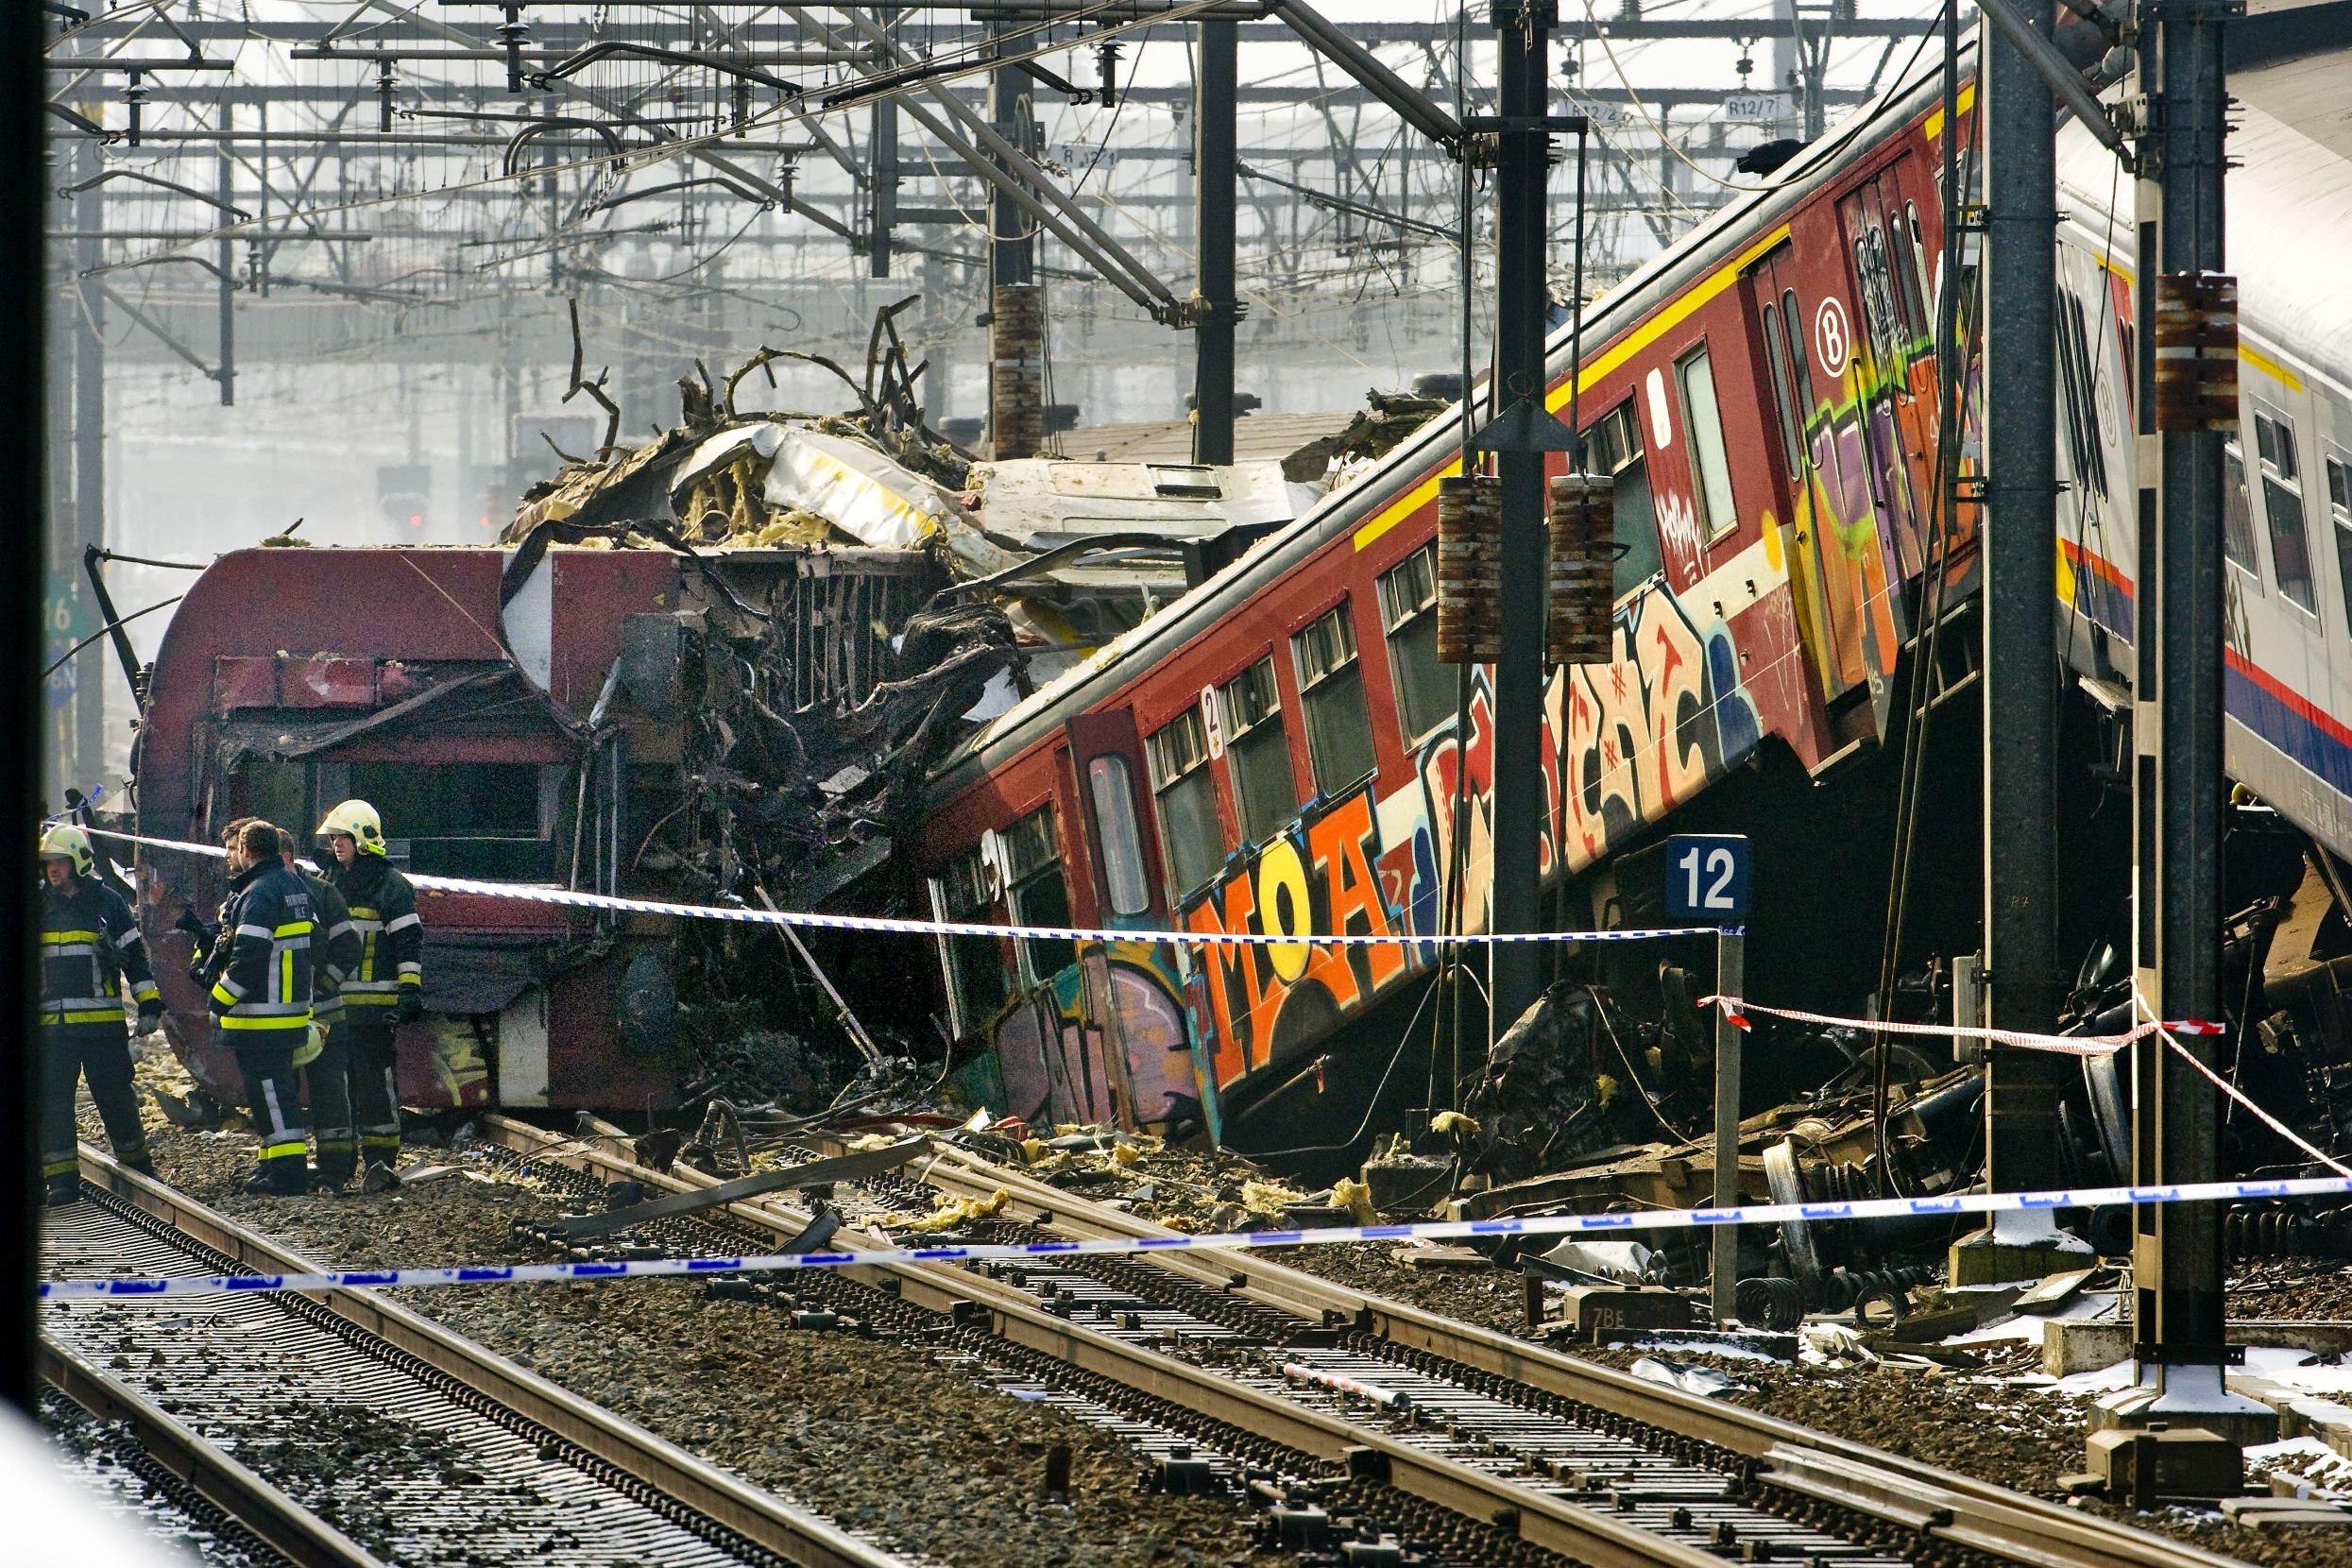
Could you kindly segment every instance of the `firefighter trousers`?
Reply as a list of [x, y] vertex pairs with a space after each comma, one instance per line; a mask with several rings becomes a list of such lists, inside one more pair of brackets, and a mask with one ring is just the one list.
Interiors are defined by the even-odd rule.
[[395, 1165], [401, 1146], [401, 1127], [398, 1101], [396, 1029], [387, 1010], [347, 1002], [342, 1023], [333, 1032], [344, 1040], [343, 1055], [349, 1112], [357, 1131], [362, 1165]]
[[43, 1176], [53, 1195], [69, 1196], [78, 1191], [76, 1103], [77, 1083], [85, 1077], [115, 1158], [135, 1169], [151, 1171], [133, 1087], [131, 1063], [123, 1024], [44, 1025], [39, 1032], [43, 1063], [42, 1138]]
[[[301, 1107], [299, 1075], [293, 1063], [294, 1050], [301, 1036], [298, 1031], [220, 1031], [220, 1043], [233, 1052], [245, 1082], [250, 1118], [260, 1143], [258, 1178], [271, 1192], [299, 1194], [308, 1187], [307, 1150]], [[265, 1036], [287, 1035], [283, 1042]]]
[[339, 1015], [329, 1024], [321, 1052], [304, 1070], [308, 1102], [315, 1146], [315, 1177], [320, 1185], [340, 1188], [356, 1173], [359, 1148], [352, 1109], [352, 1097], [349, 1072], [349, 1029]]

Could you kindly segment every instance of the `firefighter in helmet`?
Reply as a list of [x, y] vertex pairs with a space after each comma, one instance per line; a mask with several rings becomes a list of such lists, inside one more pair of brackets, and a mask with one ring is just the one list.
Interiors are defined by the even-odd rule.
[[43, 868], [41, 941], [44, 987], [40, 1017], [43, 1070], [42, 1137], [43, 1175], [50, 1205], [71, 1203], [79, 1196], [75, 1104], [77, 1082], [85, 1077], [115, 1156], [126, 1167], [153, 1175], [134, 1095], [124, 992], [128, 991], [140, 1038], [154, 1034], [162, 1017], [162, 1002], [149, 965], [143, 933], [124, 897], [94, 877], [94, 855], [86, 832], [68, 822], [45, 827], [37, 848]]
[[247, 1192], [298, 1195], [307, 1190], [309, 1172], [296, 1058], [310, 1047], [313, 1017], [312, 936], [315, 923], [310, 895], [301, 878], [282, 865], [277, 827], [256, 818], [244, 823], [226, 848], [230, 888], [209, 966], [214, 978], [208, 998], [221, 1046], [233, 1051], [244, 1078], [260, 1147], [258, 1168], [246, 1185]]
[[330, 881], [298, 860], [296, 835], [281, 827], [278, 831], [281, 861], [301, 880], [312, 896], [314, 914], [311, 953], [314, 980], [314, 1016], [317, 1055], [305, 1061], [309, 1104], [316, 1150], [313, 1167], [315, 1184], [332, 1191], [345, 1185], [356, 1172], [358, 1146], [352, 1116], [347, 1062], [348, 1037], [343, 1031], [342, 983], [357, 967], [363, 945], [343, 896]]
[[353, 798], [331, 809], [317, 828], [334, 856], [327, 877], [345, 899], [361, 945], [359, 960], [342, 982], [344, 1057], [349, 1076], [349, 1100], [358, 1127], [366, 1189], [378, 1191], [390, 1185], [401, 1139], [396, 1075], [395, 1030], [422, 1015], [422, 929], [412, 884], [389, 863], [380, 815], [368, 802]]

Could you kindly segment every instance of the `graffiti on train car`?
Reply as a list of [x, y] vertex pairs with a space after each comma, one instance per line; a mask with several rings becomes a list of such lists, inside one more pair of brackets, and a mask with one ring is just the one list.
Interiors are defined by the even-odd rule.
[[[1462, 900], [1471, 931], [1483, 930], [1491, 878], [1494, 724], [1491, 691], [1482, 670], [1474, 675], [1465, 725], [1443, 727], [1419, 749], [1415, 779], [1383, 797], [1372, 785], [1314, 805], [1286, 832], [1236, 860], [1182, 912], [1185, 929], [1300, 937], [1294, 943], [1198, 948], [1202, 1000], [1195, 1022], [1208, 1042], [1209, 1068], [1220, 1089], [1321, 1034], [1432, 962], [1441, 918], [1460, 805]], [[1618, 612], [1613, 660], [1555, 671], [1547, 690], [1542, 754], [1549, 806], [1539, 855], [1546, 877], [1561, 862], [1579, 871], [1744, 760], [1760, 741], [1759, 715], [1739, 679], [1737, 650], [1722, 622], [1700, 631], [1675, 594], [1661, 588], [1635, 597]], [[1398, 937], [1396, 946], [1316, 946], [1313, 937], [1342, 933]]]
[[1587, 867], [1646, 824], [1653, 823], [1753, 753], [1762, 734], [1756, 707], [1742, 685], [1738, 654], [1728, 627], [1719, 621], [1701, 632], [1677, 595], [1661, 589], [1636, 597], [1619, 613], [1615, 657], [1610, 665], [1574, 665], [1554, 679], [1567, 685], [1565, 761], [1565, 837], [1570, 870]]
[[1180, 978], [1167, 947], [1145, 942], [1084, 947], [1079, 963], [1053, 977], [998, 1018], [993, 1029], [997, 1082], [993, 1102], [1036, 1123], [1077, 1122], [1151, 1126], [1176, 1119], [1201, 1104], [1203, 1095]]

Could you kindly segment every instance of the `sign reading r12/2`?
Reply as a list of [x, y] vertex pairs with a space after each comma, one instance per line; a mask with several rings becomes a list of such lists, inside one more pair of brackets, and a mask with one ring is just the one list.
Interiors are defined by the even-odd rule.
[[1727, 924], [1745, 920], [1748, 912], [1750, 870], [1750, 842], [1743, 835], [1677, 835], [1667, 840], [1664, 908], [1668, 919], [1704, 924]]

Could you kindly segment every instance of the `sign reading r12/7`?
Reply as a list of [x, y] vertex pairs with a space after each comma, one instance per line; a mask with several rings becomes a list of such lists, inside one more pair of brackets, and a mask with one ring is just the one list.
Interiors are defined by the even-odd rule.
[[1728, 924], [1745, 920], [1748, 912], [1750, 870], [1750, 842], [1743, 835], [1677, 835], [1667, 841], [1664, 909], [1668, 919], [1703, 924]]

